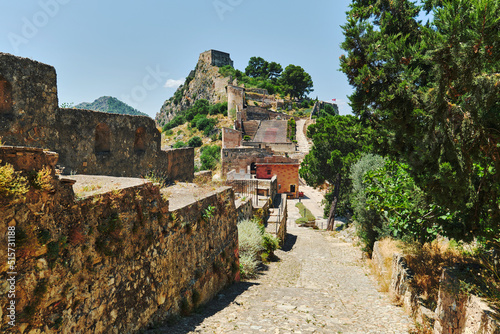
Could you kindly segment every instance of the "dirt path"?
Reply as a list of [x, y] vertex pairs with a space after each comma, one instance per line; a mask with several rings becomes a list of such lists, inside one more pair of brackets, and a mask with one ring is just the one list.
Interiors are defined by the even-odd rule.
[[299, 215], [293, 199], [289, 204], [288, 240], [284, 248], [276, 253], [281, 261], [271, 263], [258, 279], [236, 284], [224, 291], [200, 313], [181, 319], [177, 326], [159, 328], [148, 333], [408, 333], [412, 322], [403, 313], [402, 309], [391, 304], [387, 295], [377, 291], [376, 283], [367, 274], [367, 270], [361, 260], [361, 252], [340, 235], [332, 236], [327, 232], [297, 227], [294, 221]]

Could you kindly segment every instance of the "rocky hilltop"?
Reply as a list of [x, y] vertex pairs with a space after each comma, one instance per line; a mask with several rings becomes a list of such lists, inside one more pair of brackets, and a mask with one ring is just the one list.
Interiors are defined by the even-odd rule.
[[148, 115], [135, 109], [132, 107], [114, 97], [108, 96], [102, 96], [91, 103], [87, 102], [83, 102], [73, 107], [76, 109], [81, 109], [98, 111], [111, 113], [131, 115], [148, 116]]
[[165, 101], [159, 113], [157, 113], [155, 120], [160, 126], [169, 121], [180, 111], [188, 108], [193, 105], [195, 101], [202, 99], [206, 99], [212, 104], [227, 101], [227, 94], [226, 89], [227, 85], [231, 83], [231, 77], [226, 77], [219, 73], [219, 67], [233, 64], [229, 54], [214, 50], [210, 50], [200, 54], [198, 62], [194, 70], [190, 72], [183, 85], [180, 86], [172, 97]]

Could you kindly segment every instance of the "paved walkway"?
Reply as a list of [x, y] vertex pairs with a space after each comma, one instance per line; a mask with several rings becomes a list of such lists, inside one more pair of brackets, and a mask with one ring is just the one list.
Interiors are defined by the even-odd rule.
[[361, 260], [361, 252], [338, 234], [298, 227], [294, 222], [299, 215], [295, 205], [295, 199], [289, 202], [288, 239], [283, 250], [275, 252], [281, 261], [271, 263], [258, 279], [236, 284], [224, 291], [200, 313], [183, 319], [174, 327], [165, 327], [150, 331], [149, 333], [318, 333], [407, 333], [411, 327], [411, 321], [403, 313], [402, 309], [391, 304], [387, 295], [378, 292], [376, 284], [369, 275]]
[[[298, 200], [288, 200], [288, 236], [284, 248], [275, 252], [280, 261], [270, 263], [257, 279], [235, 284], [222, 292], [199, 313], [181, 319], [176, 325], [163, 327], [147, 332], [151, 334], [220, 333], [354, 333], [358, 334], [375, 333], [408, 333], [412, 327], [412, 323], [399, 307], [392, 305], [387, 295], [377, 291], [377, 284], [368, 274], [367, 269], [361, 260], [361, 252], [342, 234], [332, 234], [328, 232], [298, 227], [294, 222], [300, 215], [295, 205]], [[301, 201], [316, 217], [317, 227], [326, 227], [321, 202], [323, 194], [310, 187], [301, 185], [300, 189], [306, 195]], [[300, 119], [297, 123], [297, 137], [300, 154], [305, 155], [309, 150], [309, 144], [302, 131], [305, 121]]]
[[296, 136], [298, 147], [298, 151], [306, 153], [308, 153], [310, 148], [310, 145], [304, 133], [304, 128], [306, 120], [305, 119], [301, 119], [297, 121], [296, 126]]

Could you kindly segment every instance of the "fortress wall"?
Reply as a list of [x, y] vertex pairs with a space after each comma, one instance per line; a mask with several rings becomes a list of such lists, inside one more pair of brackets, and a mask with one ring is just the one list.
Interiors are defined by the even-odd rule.
[[161, 136], [153, 119], [143, 116], [123, 115], [76, 109], [59, 109], [57, 97], [56, 74], [54, 67], [28, 59], [0, 53], [0, 135], [3, 145], [23, 146], [48, 149], [59, 153], [59, 164], [65, 168], [64, 173], [72, 173], [139, 177], [152, 172], [163, 175], [167, 180], [192, 180], [194, 172], [194, 154], [187, 151], [171, 152], [165, 155], [160, 149]]
[[66, 168], [65, 173], [70, 173], [120, 176], [140, 176], [156, 169], [156, 165], [160, 163], [160, 133], [156, 128], [153, 120], [144, 116], [137, 116], [123, 115], [75, 109], [60, 109], [57, 114], [57, 123], [56, 128], [62, 141], [54, 148], [60, 155], [60, 164]]
[[[11, 299], [6, 293], [0, 295], [0, 318], [7, 319], [7, 306], [15, 302], [14, 328], [5, 321], [0, 325], [1, 332], [20, 333], [36, 332], [55, 333], [133, 333], [172, 316], [187, 312], [215, 296], [221, 289], [235, 280], [239, 276], [237, 219], [232, 188], [222, 188], [184, 207], [169, 212], [169, 203], [161, 195], [158, 187], [150, 183], [83, 198], [75, 199], [71, 186], [54, 176], [51, 189], [31, 187], [20, 202], [0, 202], [0, 243], [7, 245], [7, 231], [15, 244], [15, 264], [4, 262], [0, 264], [0, 278], [4, 288], [13, 289], [15, 296]], [[43, 166], [53, 166], [53, 155], [40, 150], [0, 147], [3, 156], [9, 155], [27, 175]], [[23, 165], [23, 159], [12, 156], [13, 151], [20, 157], [29, 152], [31, 165]], [[7, 247], [1, 247], [0, 258], [7, 259]], [[7, 278], [13, 276], [15, 285], [7, 284]], [[32, 161], [41, 161], [38, 166]]]
[[[165, 178], [170, 181], [179, 181], [192, 182], [194, 178], [194, 148], [188, 147], [189, 148], [172, 149], [160, 152], [160, 157], [166, 155], [167, 166], [166, 170], [161, 167], [163, 166], [158, 166], [158, 171], [165, 171], [166, 173]], [[164, 161], [163, 157], [160, 161]]]
[[56, 72], [53, 67], [25, 58], [18, 57], [0, 52], [0, 136], [4, 145], [18, 145], [42, 148], [53, 148], [59, 139], [56, 129], [56, 112], [58, 105], [56, 78]]

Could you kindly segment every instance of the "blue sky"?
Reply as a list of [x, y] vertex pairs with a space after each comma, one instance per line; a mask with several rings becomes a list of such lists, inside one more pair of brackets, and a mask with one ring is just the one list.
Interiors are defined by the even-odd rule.
[[250, 57], [259, 56], [269, 61], [276, 61], [285, 67], [289, 64], [302, 66], [312, 77], [315, 87], [310, 97], [328, 101], [335, 98], [343, 115], [351, 112], [346, 97], [352, 91], [343, 73], [339, 72], [340, 43], [344, 40], [341, 29], [350, 1], [314, 0], [309, 2], [293, 0], [177, 0], [112, 1], [78, 0], [24, 0], [20, 1], [2, 1], [0, 8], [0, 51], [36, 60], [54, 66], [57, 70], [59, 102], [71, 103], [90, 102], [103, 95], [113, 96], [154, 117], [166, 99], [172, 96], [178, 82], [182, 82], [195, 65], [201, 52], [214, 49], [230, 53], [236, 69], [244, 70]]

